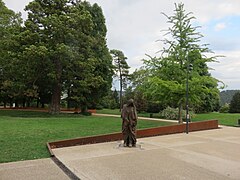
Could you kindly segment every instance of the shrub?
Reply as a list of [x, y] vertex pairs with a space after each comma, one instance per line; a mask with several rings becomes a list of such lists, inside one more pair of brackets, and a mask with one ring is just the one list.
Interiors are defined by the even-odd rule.
[[86, 111], [84, 112], [80, 112], [79, 114], [86, 116], [91, 116], [93, 114], [90, 112]]
[[[160, 116], [166, 119], [177, 120], [178, 120], [178, 110], [179, 112], [178, 108], [174, 108], [168, 107], [167, 108], [163, 110], [160, 114], [162, 115]], [[182, 119], [185, 119], [186, 117], [186, 111], [183, 110], [182, 113]], [[194, 117], [194, 112], [190, 111], [189, 110], [190, 118]]]
[[229, 111], [229, 104], [226, 104], [222, 106], [219, 110], [220, 113], [228, 113]]
[[166, 119], [178, 119], [178, 109], [169, 107], [168, 107], [161, 112], [161, 116]]
[[158, 113], [163, 109], [161, 105], [158, 103], [152, 102], [148, 102], [147, 107], [147, 111], [145, 112], [152, 113]]

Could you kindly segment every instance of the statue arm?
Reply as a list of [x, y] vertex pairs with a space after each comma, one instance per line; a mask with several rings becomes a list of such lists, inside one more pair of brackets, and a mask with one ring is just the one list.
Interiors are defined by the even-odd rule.
[[127, 108], [124, 104], [121, 114], [122, 120], [127, 120], [128, 122], [127, 109]]

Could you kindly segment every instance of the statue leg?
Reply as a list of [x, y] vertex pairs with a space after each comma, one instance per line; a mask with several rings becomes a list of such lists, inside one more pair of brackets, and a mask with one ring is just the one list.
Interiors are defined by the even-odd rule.
[[124, 122], [123, 123], [123, 128], [122, 128], [124, 143], [124, 147], [128, 147], [130, 143], [130, 132], [129, 125], [127, 121], [126, 121]]
[[131, 132], [129, 133], [131, 133], [130, 138], [131, 136], [131, 141], [132, 147], [136, 147], [136, 141], [137, 143], [136, 136], [136, 126], [134, 126], [131, 128]]

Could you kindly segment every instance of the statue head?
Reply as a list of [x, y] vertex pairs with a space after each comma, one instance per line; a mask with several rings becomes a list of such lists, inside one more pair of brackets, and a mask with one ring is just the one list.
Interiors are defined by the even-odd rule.
[[127, 106], [134, 106], [134, 100], [133, 99], [129, 99], [127, 102]]

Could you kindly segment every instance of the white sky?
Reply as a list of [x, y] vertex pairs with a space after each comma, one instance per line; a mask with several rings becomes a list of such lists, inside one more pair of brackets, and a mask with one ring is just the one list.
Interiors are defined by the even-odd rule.
[[[201, 43], [208, 43], [210, 49], [214, 51], [216, 55], [223, 55], [226, 57], [218, 59], [219, 63], [212, 63], [208, 65], [215, 70], [211, 72], [214, 77], [222, 81], [227, 85], [227, 89], [240, 89], [240, 6], [240, 0], [185, 0], [102, 0], [88, 0], [92, 3], [97, 3], [102, 7], [106, 20], [108, 30], [107, 41], [109, 49], [120, 49], [128, 58], [128, 64], [132, 67], [131, 70], [133, 71], [142, 65], [142, 59], [146, 58], [145, 53], [154, 56], [160, 56], [160, 54], [156, 54], [156, 52], [162, 49], [162, 44], [155, 41], [163, 39], [163, 32], [160, 30], [165, 30], [168, 26], [166, 19], [161, 13], [162, 12], [168, 15], [173, 15], [174, 3], [183, 2], [185, 5], [186, 12], [192, 12], [196, 19], [193, 24], [199, 25], [203, 28], [199, 29], [204, 36]], [[3, 0], [7, 7], [17, 12], [22, 12], [24, 19], [28, 16], [23, 12], [24, 7], [32, 0]]]

